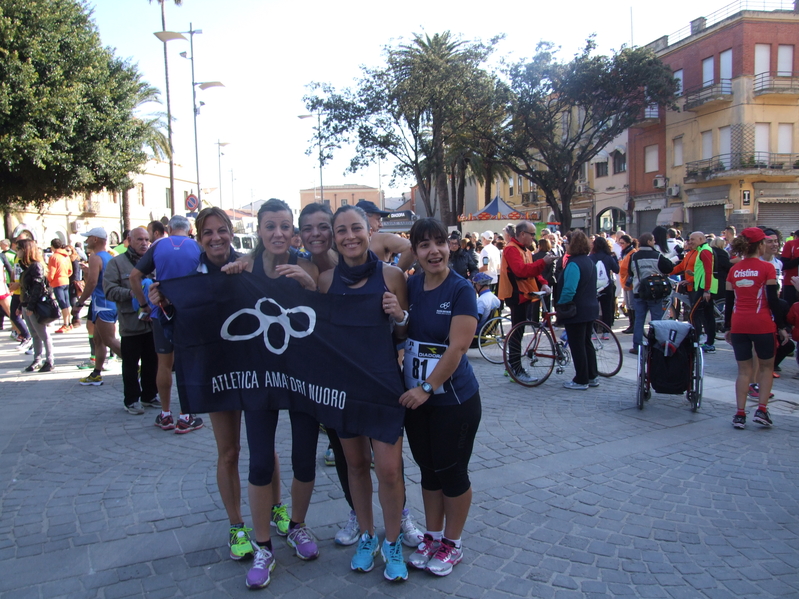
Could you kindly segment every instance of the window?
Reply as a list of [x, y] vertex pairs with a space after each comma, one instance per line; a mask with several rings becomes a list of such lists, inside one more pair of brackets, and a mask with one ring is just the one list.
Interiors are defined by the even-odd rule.
[[678, 88], [676, 92], [677, 97], [683, 95], [684, 85], [684, 74], [683, 69], [679, 69], [673, 73], [674, 78], [678, 81]]
[[348, 205], [348, 200], [346, 199], [342, 199], [341, 201], [341, 205], [344, 206]]
[[165, 188], [165, 205], [167, 209], [171, 209], [171, 199], [170, 188]]
[[595, 163], [596, 178], [608, 176], [608, 164], [605, 160], [604, 162], [599, 162]]
[[720, 80], [728, 80], [732, 79], [732, 49], [728, 49], [720, 53], [719, 57], [720, 59]]
[[656, 172], [659, 170], [659, 152], [658, 145], [657, 144], [644, 147], [645, 153], [645, 173]]
[[790, 77], [793, 73], [793, 65], [794, 45], [778, 45], [777, 76], [784, 77]]
[[325, 205], [329, 207], [330, 205], [330, 200], [328, 199], [323, 199], [322, 202]]
[[705, 131], [701, 133], [701, 158], [704, 160], [709, 159], [713, 157], [713, 140], [712, 131]]
[[365, 199], [363, 198], [361, 198], [357, 201], [362, 202], [360, 201], [365, 201]]
[[514, 194], [514, 180], [513, 176], [510, 176], [508, 180], [509, 190], [509, 196], [513, 196]]
[[770, 51], [771, 47], [770, 44], [755, 44], [755, 76], [770, 72]]
[[780, 123], [778, 126], [778, 145], [777, 152], [781, 154], [789, 154], [793, 152], [793, 131], [794, 125], [791, 123]]
[[683, 155], [683, 137], [678, 137], [673, 140], [673, 166], [680, 166], [684, 164]]
[[715, 81], [715, 69], [714, 71], [715, 64], [714, 57], [712, 56], [707, 58], [702, 61], [702, 86], [705, 87], [713, 85]]
[[766, 161], [768, 156], [762, 156], [763, 154], [767, 154], [770, 150], [770, 123], [755, 123], [755, 153], [759, 155], [756, 158], [757, 161]]
[[621, 152], [617, 151], [613, 153], [613, 173], [615, 174], [622, 173], [626, 172], [626, 155]]
[[520, 174], [517, 179], [517, 183], [518, 189], [520, 193], [523, 191], [523, 178]]
[[143, 183], [139, 183], [136, 185], [137, 193], [137, 197], [138, 201], [141, 206], [144, 206], [145, 204], [144, 186]]

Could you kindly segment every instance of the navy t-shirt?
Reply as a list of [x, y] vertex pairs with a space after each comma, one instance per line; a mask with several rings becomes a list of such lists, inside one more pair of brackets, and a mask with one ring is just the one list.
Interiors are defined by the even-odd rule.
[[[448, 348], [451, 320], [453, 316], [467, 315], [478, 318], [476, 295], [471, 283], [451, 271], [443, 283], [433, 290], [424, 291], [424, 275], [409, 277], [408, 282], [409, 309], [408, 340], [406, 344], [405, 373], [406, 387], [418, 385], [429, 376], [440, 356]], [[479, 385], [467, 357], [463, 355], [455, 372], [427, 401], [432, 405], [453, 405], [465, 402], [478, 391]]]

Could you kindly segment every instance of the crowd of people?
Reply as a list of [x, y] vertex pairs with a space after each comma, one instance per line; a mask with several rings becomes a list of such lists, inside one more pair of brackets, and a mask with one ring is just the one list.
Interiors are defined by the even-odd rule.
[[[86, 250], [52, 239], [47, 260], [29, 234], [1, 244], [0, 308], [10, 320], [18, 347], [34, 357], [26, 372], [51, 372], [56, 361], [47, 322], [37, 316], [39, 298], [51, 295], [58, 308], [53, 335], [81, 327], [85, 307], [91, 372], [78, 380], [82, 386], [102, 386], [104, 365], [112, 353], [122, 361], [123, 408], [133, 416], [155, 407], [157, 427], [183, 434], [203, 428], [203, 419], [192, 413], [191, 398], [178, 388], [179, 414], [171, 411], [174, 353], [169, 322], [184, 317], [160, 288], [161, 281], [192, 275], [250, 276], [262, 287], [374, 298], [384, 314], [384, 333], [397, 350], [392, 366], [404, 380], [405, 392], [395, 399], [404, 409], [404, 433], [420, 474], [426, 530], [418, 529], [407, 505], [401, 435], [392, 443], [325, 426], [304, 410], [290, 408], [292, 484], [290, 508], [281, 502], [280, 460], [274, 446], [279, 410], [223, 410], [209, 414], [218, 451], [217, 482], [229, 522], [228, 547], [231, 560], [253, 557], [245, 580], [248, 588], [267, 587], [275, 565], [272, 528], [303, 561], [316, 559], [321, 549], [307, 521], [314, 489], [319, 428], [328, 438], [329, 454], [350, 511], [334, 542], [355, 547], [350, 569], [371, 572], [379, 553], [385, 562], [384, 577], [391, 581], [407, 580], [409, 567], [446, 577], [463, 558], [462, 536], [472, 501], [469, 464], [482, 413], [479, 386], [467, 356], [479, 324], [506, 308], [513, 324], [541, 318], [541, 312], [560, 309], [559, 322], [568, 336], [575, 373], [563, 386], [574, 391], [600, 386], [592, 337], [594, 319], [613, 327], [617, 318], [627, 316], [630, 325], [619, 333], [632, 335], [631, 354], [639, 353], [646, 321], [663, 317], [663, 300], [675, 284], [690, 296], [690, 322], [703, 337], [702, 352], [715, 353], [716, 325], [714, 301], [725, 300], [724, 333], [738, 364], [734, 427], [744, 428], [746, 396], [760, 400], [753, 421], [770, 427], [768, 401], [773, 377], [779, 376], [779, 362], [793, 350], [789, 330], [799, 339], [799, 276], [799, 235], [782, 246], [779, 232], [768, 228], [727, 229], [718, 236], [695, 232], [684, 239], [680, 231], [659, 227], [634, 239], [623, 231], [587, 237], [580, 229], [561, 234], [523, 221], [502, 231], [462, 235], [429, 218], [418, 219], [406, 236], [381, 233], [381, 217], [387, 215], [368, 200], [332, 212], [322, 203], [305, 206], [295, 227], [290, 206], [275, 198], [261, 205], [257, 218], [257, 247], [244, 255], [233, 250], [233, 225], [223, 209], [205, 208], [193, 225], [183, 215], [128, 231], [121, 245], [110, 249], [105, 229], [98, 227], [84, 233]], [[244, 522], [239, 465], [242, 415], [249, 449], [247, 491], [253, 526]], [[526, 379], [519, 338], [508, 339], [509, 366], [515, 378]], [[372, 466], [376, 473], [385, 535], [380, 543], [372, 507]], [[418, 369], [420, 346], [437, 348], [425, 358], [429, 367]], [[415, 548], [406, 559], [403, 545]]]

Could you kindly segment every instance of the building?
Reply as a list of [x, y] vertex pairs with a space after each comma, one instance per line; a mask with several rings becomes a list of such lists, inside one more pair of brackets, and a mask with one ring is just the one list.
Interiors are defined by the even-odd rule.
[[[67, 243], [85, 240], [80, 234], [98, 226], [105, 228], [109, 236], [109, 245], [119, 245], [122, 229], [123, 193], [104, 190], [98, 193], [84, 193], [55, 201], [40, 210], [27, 209], [11, 212], [11, 229], [29, 230], [42, 246], [48, 245], [52, 239], [58, 238]], [[153, 220], [169, 219], [172, 214], [169, 195], [168, 163], [151, 160], [146, 165], [143, 173], [134, 176], [134, 187], [128, 191], [129, 219], [131, 228], [145, 225]], [[196, 183], [186, 178], [186, 172], [176, 163], [174, 168], [175, 186], [175, 199], [178, 213], [186, 213], [185, 200], [196, 188]]]
[[364, 185], [352, 184], [324, 186], [324, 198], [320, 198], [320, 189], [317, 187], [308, 189], [300, 190], [300, 200], [301, 208], [315, 202], [324, 203], [328, 205], [333, 213], [342, 206], [347, 205], [353, 205], [362, 200], [372, 201], [377, 206], [382, 207], [383, 203], [380, 190], [376, 188]]
[[799, 77], [797, 73], [799, 34], [799, 8], [795, 1], [777, 0], [768, 4], [776, 10], [758, 10], [763, 4], [741, 0], [705, 17], [696, 18], [687, 28], [648, 44], [665, 64], [669, 65], [682, 86], [677, 101], [680, 111], [649, 110], [629, 133], [630, 190], [638, 232], [650, 231], [656, 225], [674, 226], [718, 234], [728, 223], [740, 228], [755, 225], [769, 225], [787, 233], [799, 228], [799, 137]]

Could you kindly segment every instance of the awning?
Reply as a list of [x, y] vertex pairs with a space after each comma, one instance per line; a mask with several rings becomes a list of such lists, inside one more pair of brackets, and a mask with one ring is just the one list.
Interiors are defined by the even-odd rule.
[[609, 153], [604, 150], [599, 151], [594, 158], [591, 159], [591, 163], [604, 162], [608, 162], [609, 158]]
[[665, 208], [661, 210], [657, 218], [656, 225], [670, 225], [676, 222], [683, 223], [683, 207], [679, 205]]
[[615, 151], [621, 154], [626, 154], [627, 148], [626, 144], [620, 144], [615, 147]]
[[690, 208], [712, 206], [728, 204], [729, 200], [725, 198], [725, 199], [710, 200], [693, 202], [688, 203], [685, 207]]
[[634, 211], [637, 212], [650, 211], [654, 211], [661, 210], [663, 206], [657, 205], [644, 205], [640, 206], [636, 205]]
[[758, 203], [770, 203], [779, 204], [786, 203], [784, 204], [793, 203], [799, 203], [799, 197], [794, 197], [772, 198], [766, 198], [760, 197], [762, 198], [758, 198]]

